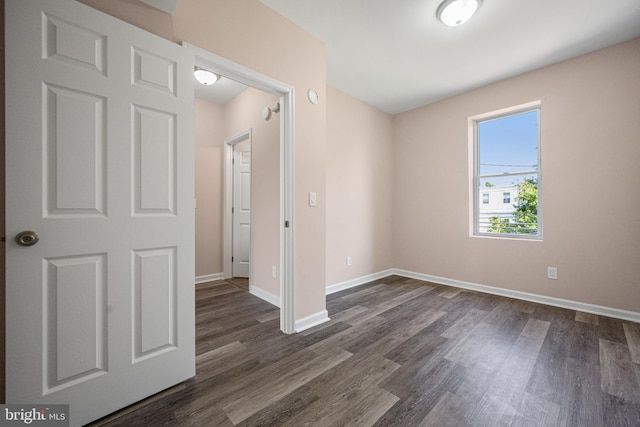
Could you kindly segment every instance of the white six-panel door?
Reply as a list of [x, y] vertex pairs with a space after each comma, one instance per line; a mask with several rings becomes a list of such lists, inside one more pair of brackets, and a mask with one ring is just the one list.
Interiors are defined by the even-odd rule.
[[[7, 403], [69, 403], [72, 425], [84, 424], [195, 375], [194, 338], [194, 181], [192, 56], [187, 50], [72, 0], [5, 1], [6, 67], [7, 274], [6, 278], [7, 338], [6, 382]], [[35, 231], [41, 240], [33, 246], [20, 246], [13, 237], [25, 230]]]
[[233, 148], [233, 264], [233, 277], [237, 277], [250, 278], [251, 243], [251, 140], [247, 139], [234, 145]]

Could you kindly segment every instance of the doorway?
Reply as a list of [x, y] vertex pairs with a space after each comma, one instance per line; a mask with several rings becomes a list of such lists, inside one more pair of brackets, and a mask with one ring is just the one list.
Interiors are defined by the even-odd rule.
[[280, 309], [280, 329], [285, 333], [295, 333], [294, 286], [294, 267], [293, 253], [294, 231], [292, 226], [294, 200], [293, 135], [294, 112], [293, 108], [294, 88], [278, 81], [192, 45], [184, 43], [185, 47], [193, 52], [197, 64], [215, 73], [245, 85], [278, 97], [280, 108], [279, 133], [279, 150], [275, 153], [279, 158], [279, 194], [278, 198], [279, 211], [277, 220], [278, 230], [279, 255], [277, 265], [273, 266], [272, 274], [278, 282], [279, 298], [277, 302]]

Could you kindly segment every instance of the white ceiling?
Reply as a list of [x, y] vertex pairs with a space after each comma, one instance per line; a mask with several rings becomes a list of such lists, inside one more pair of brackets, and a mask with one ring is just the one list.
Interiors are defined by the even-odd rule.
[[260, 0], [265, 4], [316, 36], [326, 44], [328, 84], [386, 112], [395, 114], [510, 77], [640, 36], [640, 0], [484, 0], [477, 14], [465, 25], [453, 29], [438, 21], [435, 14], [441, 0]]
[[225, 105], [245, 90], [247, 86], [229, 79], [225, 77], [221, 77], [215, 84], [206, 86], [199, 83], [195, 78], [193, 78], [195, 93], [194, 91], [195, 97], [220, 105]]

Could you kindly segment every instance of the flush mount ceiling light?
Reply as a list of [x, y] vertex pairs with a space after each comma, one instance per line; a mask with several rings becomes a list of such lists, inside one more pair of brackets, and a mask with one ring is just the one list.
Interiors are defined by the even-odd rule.
[[195, 77], [198, 82], [204, 85], [211, 85], [215, 83], [219, 79], [218, 75], [208, 70], [203, 69], [199, 67], [195, 67], [194, 72]]
[[441, 3], [437, 10], [437, 16], [445, 25], [453, 27], [459, 26], [465, 23], [473, 16], [480, 6], [482, 0], [446, 0]]

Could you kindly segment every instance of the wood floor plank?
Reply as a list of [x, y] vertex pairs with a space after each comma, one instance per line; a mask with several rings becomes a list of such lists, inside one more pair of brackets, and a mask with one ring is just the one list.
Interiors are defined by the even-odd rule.
[[598, 316], [594, 314], [577, 311], [575, 317], [576, 321], [590, 324], [598, 326]]
[[[447, 313], [438, 311], [427, 310], [410, 318], [406, 318], [402, 317], [390, 320], [373, 329], [365, 336], [353, 336], [350, 340], [346, 341], [342, 344], [345, 349], [353, 353], [357, 352], [361, 349], [370, 345], [386, 337], [393, 337], [396, 346], [410, 338], [421, 330], [427, 327]], [[387, 352], [380, 348], [381, 351]]]
[[[377, 384], [398, 368], [398, 365], [376, 354], [360, 356], [355, 356], [344, 362], [344, 366], [336, 367], [322, 375], [328, 378], [310, 384], [311, 390], [319, 392], [320, 398], [281, 426], [294, 427], [319, 423], [323, 425], [345, 425], [352, 421], [358, 419], [362, 422], [366, 419], [375, 421], [394, 404], [399, 398], [379, 388]], [[367, 402], [371, 408], [378, 406], [369, 414], [363, 413], [355, 417], [355, 406], [367, 407]], [[339, 394], [321, 393], [321, 389], [325, 390], [329, 387], [343, 391]], [[358, 405], [353, 404], [358, 401], [362, 403]], [[371, 425], [371, 422], [361, 425]]]
[[[209, 425], [219, 427], [230, 427], [234, 426], [222, 409], [215, 405], [210, 405], [206, 406], [199, 406], [192, 410], [183, 410], [177, 413], [180, 414], [175, 417], [176, 423], [172, 425], [199, 427]], [[148, 423], [145, 419], [145, 424], [136, 424], [139, 425], [160, 425]]]
[[573, 426], [605, 426], [603, 414], [603, 394], [601, 390], [600, 379], [600, 366], [582, 360], [570, 358], [567, 363], [567, 374], [565, 377], [565, 392], [560, 407], [560, 424], [568, 427]]
[[[518, 311], [504, 310], [502, 304], [486, 316], [482, 322], [475, 326], [470, 334], [465, 335], [454, 341], [455, 344], [446, 358], [465, 366], [484, 364], [494, 365], [494, 361], [506, 357], [513, 344], [517, 340], [528, 320], [528, 316]], [[496, 316], [497, 312], [501, 315]]]
[[263, 323], [274, 320], [278, 320], [280, 317], [280, 311], [278, 310], [272, 310], [274, 311], [269, 311], [261, 315], [255, 316], [255, 318], [258, 322]]
[[602, 391], [609, 394], [630, 402], [636, 403], [640, 403], [640, 389], [629, 351], [628, 346], [602, 339], [600, 339], [600, 353], [601, 383]]
[[462, 288], [449, 288], [447, 289], [437, 295], [441, 297], [446, 298], [450, 299], [460, 294], [460, 292], [464, 292]]
[[573, 329], [577, 322], [573, 321], [559, 321], [550, 323], [549, 330], [542, 346], [526, 390], [531, 397], [537, 399], [544, 399], [555, 404], [562, 401], [562, 397], [564, 393], [565, 377], [567, 373], [567, 364], [570, 352], [570, 339]]
[[395, 404], [400, 398], [380, 388], [374, 388], [366, 394], [357, 395], [354, 399], [350, 400], [348, 406], [343, 406], [339, 412], [334, 410], [323, 416], [320, 425], [332, 425], [337, 427], [348, 426], [358, 427], [363, 426], [371, 426]]
[[345, 296], [341, 298], [343, 302], [369, 307], [371, 303], [375, 304], [377, 300], [393, 293], [393, 289], [385, 283], [380, 283], [374, 286], [369, 286], [358, 291]]
[[352, 316], [347, 322], [353, 325], [365, 322], [374, 317], [378, 316], [406, 303], [420, 296], [433, 290], [435, 288], [428, 286], [420, 286], [408, 292], [403, 293], [397, 297], [382, 301], [376, 304], [365, 312], [358, 316]]
[[479, 354], [480, 350], [485, 347], [489, 338], [495, 334], [497, 329], [494, 325], [491, 325], [481, 322], [472, 329], [470, 333], [458, 341], [453, 347], [445, 356], [447, 360], [461, 364], [463, 366], [467, 366], [471, 364], [474, 356]]
[[360, 355], [354, 356], [347, 359], [339, 365], [325, 372], [276, 402], [243, 421], [239, 425], [253, 426], [260, 425], [285, 426], [289, 425], [296, 426], [324, 422], [318, 414], [327, 406], [332, 407], [336, 405], [348, 404], [349, 400], [342, 397], [356, 393], [367, 392], [369, 388], [374, 386], [381, 380], [397, 369], [398, 365], [376, 354], [364, 356]]
[[254, 376], [258, 377], [264, 366], [262, 365], [253, 358], [249, 358], [240, 363], [220, 371], [216, 375], [210, 376], [204, 376], [200, 373], [197, 373], [188, 390], [190, 394], [188, 399], [185, 399], [179, 407], [174, 410], [177, 419], [182, 419], [190, 413], [203, 410], [212, 405], [212, 402], [222, 401], [228, 394], [233, 393], [245, 386], [247, 381], [251, 383], [251, 378]]
[[476, 410], [477, 414], [474, 420], [479, 425], [488, 425], [493, 421], [498, 420], [506, 425], [510, 425], [514, 417], [519, 415], [518, 409], [522, 399], [549, 327], [549, 323], [535, 319], [530, 319], [511, 349], [507, 358], [498, 371], [491, 385], [483, 397]]
[[334, 347], [344, 348], [345, 344], [361, 336], [366, 336], [371, 330], [375, 330], [376, 327], [389, 321], [388, 320], [379, 316], [378, 316], [371, 319], [367, 322], [354, 325], [349, 328], [327, 338], [308, 347], [310, 349], [319, 353], [321, 353], [329, 349], [336, 348]]
[[[432, 365], [411, 368], [414, 374], [409, 380], [407, 376], [397, 376], [395, 383], [388, 384], [385, 388], [401, 399], [382, 416], [374, 425], [379, 426], [418, 425], [436, 405], [444, 393], [456, 391], [465, 373], [455, 364], [441, 358], [438, 364]], [[396, 381], [399, 378], [404, 378], [403, 382]], [[397, 372], [401, 371], [406, 368], [402, 366]]]
[[560, 425], [559, 419], [560, 413], [560, 405], [551, 402], [547, 400], [529, 393], [525, 392], [519, 408], [513, 418], [511, 426], [516, 427], [555, 427]]
[[626, 345], [626, 339], [623, 327], [621, 321], [603, 316], [599, 316], [598, 322], [598, 326], [599, 338], [612, 342], [620, 343]]
[[511, 299], [508, 299], [505, 303], [508, 309], [520, 311], [529, 314], [533, 314], [538, 305], [535, 303], [527, 301]]
[[528, 318], [519, 312], [505, 311], [501, 326], [493, 323], [491, 333], [485, 335], [481, 341], [471, 348], [471, 352], [465, 354], [460, 360], [465, 369], [465, 377], [455, 394], [464, 398], [469, 408], [469, 420], [474, 417], [474, 409], [492, 385], [499, 369], [505, 364], [513, 346], [523, 330]]
[[453, 325], [441, 334], [442, 337], [447, 338], [454, 338], [459, 337], [465, 335], [488, 314], [486, 311], [475, 309], [471, 309], [464, 317], [460, 319]]
[[454, 341], [442, 337], [436, 325], [445, 318], [441, 318], [432, 324], [402, 343], [399, 343], [397, 347], [385, 353], [385, 357], [401, 365], [414, 363], [429, 358], [439, 350], [441, 353], [450, 351]]
[[472, 308], [475, 308], [479, 310], [490, 312], [496, 308], [500, 303], [503, 297], [498, 296], [490, 294], [486, 294], [479, 292], [467, 290], [467, 294], [471, 295]]
[[464, 399], [446, 390], [433, 408], [420, 423], [418, 427], [430, 427], [434, 426], [445, 427], [458, 427], [464, 424], [463, 419], [465, 414]]
[[199, 366], [203, 366], [212, 363], [218, 363], [222, 359], [234, 356], [243, 352], [247, 350], [246, 346], [239, 342], [240, 341], [236, 341], [221, 347], [213, 349], [207, 352], [199, 354], [196, 358], [196, 364]]
[[600, 363], [599, 331], [598, 332], [599, 327], [589, 323], [575, 322], [572, 327], [571, 333], [568, 340], [570, 346], [569, 357], [580, 360], [583, 360], [589, 363], [598, 364]]
[[636, 426], [640, 425], [640, 405], [636, 403], [630, 403], [618, 397], [606, 394], [602, 396], [603, 402], [603, 417], [606, 421], [606, 427], [623, 427]]
[[640, 364], [640, 324], [634, 324], [623, 322], [623, 327], [631, 356], [632, 362], [636, 364]]
[[236, 424], [247, 418], [301, 386], [352, 356], [349, 352], [343, 350], [323, 354], [284, 369], [278, 369], [277, 381], [270, 381], [266, 379], [243, 389], [242, 394], [227, 404], [223, 404], [222, 408], [232, 422]]

